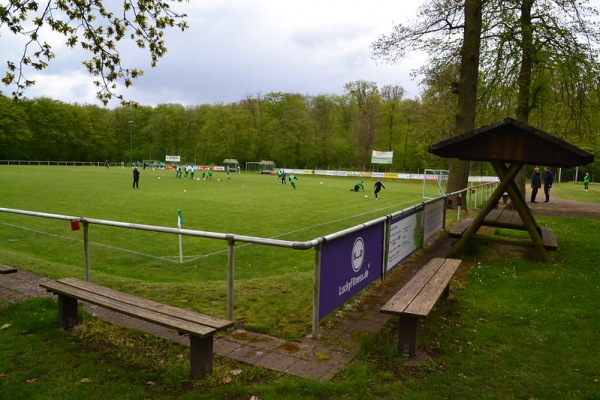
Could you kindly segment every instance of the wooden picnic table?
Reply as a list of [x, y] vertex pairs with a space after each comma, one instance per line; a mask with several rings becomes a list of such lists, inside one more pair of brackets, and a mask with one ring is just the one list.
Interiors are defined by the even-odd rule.
[[[593, 155], [547, 133], [511, 118], [507, 118], [493, 124], [479, 128], [434, 144], [429, 148], [429, 152], [447, 158], [456, 158], [467, 161], [483, 161], [490, 162], [501, 181], [480, 211], [464, 228], [453, 248], [452, 254], [458, 254], [481, 227], [486, 225], [512, 229], [527, 230], [531, 240], [526, 244], [532, 244], [539, 252], [543, 260], [547, 262], [552, 261], [546, 248], [557, 247], [556, 239], [552, 231], [538, 225], [518, 188], [515, 180], [519, 172], [526, 164], [556, 167], [571, 167], [590, 164], [595, 160]], [[512, 201], [513, 213], [506, 213], [493, 211], [506, 192]]]

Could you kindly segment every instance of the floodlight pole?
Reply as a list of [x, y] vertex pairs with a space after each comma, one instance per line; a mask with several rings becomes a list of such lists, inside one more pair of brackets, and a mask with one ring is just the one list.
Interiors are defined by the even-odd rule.
[[133, 120], [129, 120], [128, 122], [129, 126], [130, 140], [130, 164], [133, 165], [132, 154], [132, 125], [134, 121]]

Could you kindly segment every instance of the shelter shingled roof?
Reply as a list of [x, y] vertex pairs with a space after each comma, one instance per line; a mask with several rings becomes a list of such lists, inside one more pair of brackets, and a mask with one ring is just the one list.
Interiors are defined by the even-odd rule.
[[578, 148], [561, 139], [512, 118], [507, 118], [495, 123], [481, 127], [439, 142], [431, 146], [428, 151], [436, 155], [446, 158], [456, 158], [467, 161], [483, 161], [522, 162], [526, 164], [559, 167], [570, 167], [587, 165], [594, 162], [594, 155]]

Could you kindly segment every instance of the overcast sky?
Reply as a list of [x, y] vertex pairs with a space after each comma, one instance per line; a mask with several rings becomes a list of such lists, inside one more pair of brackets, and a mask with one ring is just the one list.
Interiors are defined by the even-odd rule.
[[[178, 5], [188, 16], [189, 31], [170, 30], [166, 37], [168, 50], [156, 68], [150, 68], [148, 56], [135, 54], [138, 59], [127, 67], [137, 67], [145, 70], [145, 75], [135, 80], [132, 88], [120, 88], [125, 97], [145, 105], [172, 103], [191, 105], [237, 102], [248, 96], [263, 95], [272, 92], [285, 92], [311, 95], [330, 94], [343, 94], [346, 83], [364, 80], [376, 82], [379, 88], [385, 85], [400, 85], [406, 89], [406, 97], [413, 98], [419, 95], [418, 84], [409, 77], [411, 70], [418, 68], [424, 61], [423, 56], [415, 55], [398, 65], [392, 65], [372, 60], [370, 44], [383, 34], [389, 34], [395, 24], [415, 18], [419, 0], [375, 0], [370, 2], [351, 0], [194, 0]], [[41, 75], [30, 70], [26, 77], [36, 80], [36, 85], [24, 94], [30, 98], [44, 96], [70, 103], [86, 103], [102, 105], [95, 97], [96, 89], [81, 63], [86, 55], [60, 45], [65, 40], [53, 34], [56, 57]], [[10, 34], [3, 30], [0, 34], [0, 54], [16, 59], [22, 50]], [[13, 88], [2, 86], [3, 93], [9, 96]]]

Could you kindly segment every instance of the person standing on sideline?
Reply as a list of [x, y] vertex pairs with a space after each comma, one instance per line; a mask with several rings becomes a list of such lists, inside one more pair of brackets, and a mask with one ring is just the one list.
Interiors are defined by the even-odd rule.
[[373, 193], [376, 199], [377, 201], [378, 199], [378, 193], [380, 192], [381, 188], [386, 189], [382, 182], [381, 183], [381, 179], [378, 179], [376, 183], [375, 181], [374, 187], [374, 191]]
[[361, 188], [364, 193], [364, 190], [363, 181], [359, 181], [359, 182], [355, 184], [353, 189], [349, 189], [352, 191], [358, 192]]
[[583, 180], [584, 186], [584, 191], [587, 192], [588, 192], [589, 187], [590, 177], [589, 172], [586, 172], [586, 174]]
[[296, 189], [296, 183], [297, 177], [295, 175], [291, 174], [290, 173], [289, 179], [291, 184], [294, 189], [295, 191]]
[[531, 203], [537, 203], [536, 198], [538, 191], [541, 187], [541, 178], [540, 174], [539, 169], [538, 167], [535, 167], [531, 178]]
[[140, 173], [136, 166], [133, 169], [133, 189], [139, 189], [139, 179]]
[[546, 198], [545, 202], [549, 202], [550, 196], [550, 191], [554, 180], [554, 176], [553, 173], [549, 167], [545, 167], [545, 172], [543, 177], [544, 187], [544, 191]]

